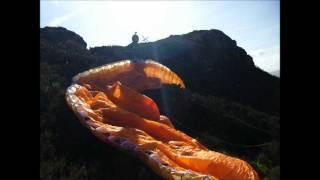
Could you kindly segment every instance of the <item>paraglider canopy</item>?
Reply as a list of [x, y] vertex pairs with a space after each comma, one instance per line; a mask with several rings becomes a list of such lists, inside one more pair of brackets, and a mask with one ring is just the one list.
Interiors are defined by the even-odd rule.
[[224, 180], [228, 179], [245, 180], [260, 180], [259, 176], [252, 166], [243, 160], [210, 150], [195, 139], [175, 128], [174, 125], [168, 117], [161, 115], [157, 104], [150, 98], [141, 93], [145, 90], [158, 89], [165, 85], [176, 85], [185, 90], [184, 81], [174, 72], [167, 67], [157, 62], [150, 60], [140, 61], [124, 60], [90, 69], [78, 74], [72, 80], [73, 83], [69, 86], [66, 92], [66, 100], [69, 106], [74, 112], [82, 124], [89, 129], [97, 138], [118, 149], [132, 154], [137, 157], [152, 169], [156, 173], [164, 179], [197, 179]]

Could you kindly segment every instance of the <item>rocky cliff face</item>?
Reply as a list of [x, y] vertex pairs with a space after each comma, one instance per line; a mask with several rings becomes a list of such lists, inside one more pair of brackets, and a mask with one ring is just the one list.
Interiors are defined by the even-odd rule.
[[82, 37], [73, 32], [68, 30], [65, 28], [61, 27], [53, 28], [50, 27], [40, 28], [40, 39], [43, 40], [47, 41], [53, 44], [59, 45], [67, 45], [71, 46], [73, 45], [78, 47], [79, 48], [85, 49], [87, 46], [86, 42], [84, 41]]

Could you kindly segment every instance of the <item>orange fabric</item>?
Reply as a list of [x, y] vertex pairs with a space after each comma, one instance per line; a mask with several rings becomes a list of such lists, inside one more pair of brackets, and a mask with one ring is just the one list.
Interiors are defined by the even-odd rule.
[[155, 102], [150, 98], [138, 92], [142, 90], [160, 88], [162, 84], [173, 84], [185, 89], [183, 81], [173, 72], [168, 68], [154, 61], [134, 62], [136, 61], [125, 60], [91, 69], [79, 74], [73, 78], [74, 84], [69, 87], [66, 94], [66, 99], [68, 104], [80, 120], [82, 124], [89, 128], [93, 134], [103, 141], [121, 150], [128, 151], [139, 158], [160, 176], [166, 179], [208, 179], [241, 180], [259, 180], [259, 177], [255, 170], [246, 162], [240, 159], [209, 150], [199, 142], [175, 128], [168, 117], [161, 115]]
[[82, 73], [80, 73], [73, 78], [73, 82], [83, 85], [89, 86], [93, 89], [98, 90], [104, 90], [106, 85], [111, 85], [117, 81], [126, 86], [138, 91], [149, 89], [155, 89], [160, 88], [162, 84], [173, 84], [185, 89], [185, 85], [180, 77], [168, 68], [154, 61], [147, 60], [142, 62], [138, 61], [137, 62], [128, 60], [123, 60], [125, 61], [121, 61], [105, 65], [95, 68], [89, 70]]
[[[160, 118], [156, 104], [149, 98], [136, 92], [129, 88], [124, 86], [119, 83], [115, 83], [104, 92], [94, 93], [94, 95], [85, 87], [78, 88], [75, 94], [85, 103], [89, 106], [93, 113], [89, 113], [91, 126], [101, 127], [100, 129], [94, 132], [100, 139], [104, 139], [104, 133], [110, 134], [117, 138], [124, 138], [129, 142], [137, 146], [140, 150], [154, 153], [158, 155], [162, 163], [175, 169], [185, 172], [189, 170], [206, 175], [212, 179], [247, 179], [255, 180], [259, 179], [258, 175], [249, 164], [239, 159], [209, 150], [192, 138], [180, 131], [175, 129], [169, 119], [164, 117]], [[167, 179], [175, 179], [170, 175], [157, 166], [149, 162], [148, 165], [161, 176]], [[136, 107], [130, 107], [131, 100]], [[145, 117], [156, 117], [149, 119]]]
[[106, 88], [105, 92], [107, 94], [111, 101], [115, 102], [119, 107], [133, 113], [138, 114], [142, 117], [149, 119], [152, 119], [157, 121], [160, 120], [160, 113], [158, 108], [155, 102], [150, 98], [144, 95], [142, 95], [133, 90], [130, 89], [124, 86], [121, 86], [120, 82], [116, 82], [113, 86]]

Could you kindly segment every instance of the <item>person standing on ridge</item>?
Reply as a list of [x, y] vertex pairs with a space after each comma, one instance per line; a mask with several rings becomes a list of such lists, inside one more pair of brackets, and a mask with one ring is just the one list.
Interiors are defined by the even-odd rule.
[[132, 44], [137, 44], [139, 41], [139, 35], [138, 37], [137, 32], [135, 32], [135, 33], [132, 37]]
[[129, 51], [130, 55], [130, 58], [134, 60], [137, 59], [137, 45], [139, 41], [139, 35], [138, 37], [137, 32], [135, 32], [135, 33], [132, 37], [132, 43], [131, 43], [127, 46], [131, 49]]

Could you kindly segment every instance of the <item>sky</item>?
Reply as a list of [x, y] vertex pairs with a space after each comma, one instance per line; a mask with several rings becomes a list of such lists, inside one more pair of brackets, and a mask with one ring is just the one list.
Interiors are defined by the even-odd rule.
[[118, 1], [103, 0], [87, 1], [67, 0], [63, 1], [59, 0], [40, 0], [40, 27], [44, 27], [48, 26], [53, 27], [61, 26], [78, 34], [87, 42], [88, 48], [97, 46], [118, 45], [125, 46], [131, 43], [131, 38], [135, 31], [140, 36], [140, 41], [148, 41], [150, 42], [165, 38], [171, 35], [176, 35], [185, 34], [195, 30], [202, 30], [219, 29], [232, 39], [237, 41], [237, 45], [245, 49], [248, 54], [252, 56], [256, 66], [268, 72], [271, 72], [280, 69], [280, 0], [244, 0], [234, 1], [230, 0], [194, 1]]

